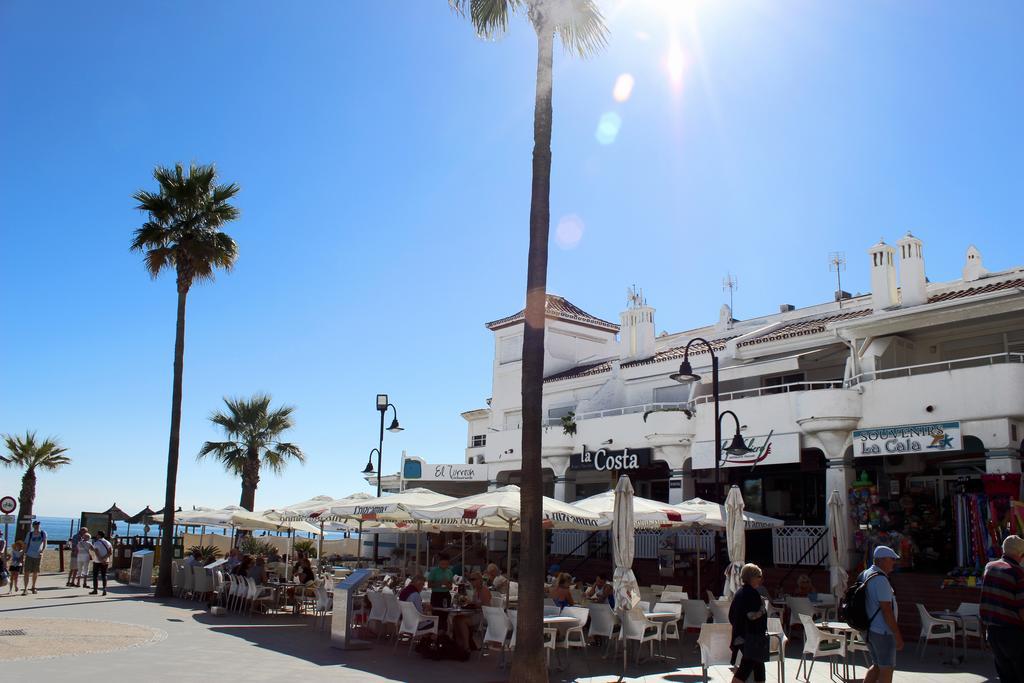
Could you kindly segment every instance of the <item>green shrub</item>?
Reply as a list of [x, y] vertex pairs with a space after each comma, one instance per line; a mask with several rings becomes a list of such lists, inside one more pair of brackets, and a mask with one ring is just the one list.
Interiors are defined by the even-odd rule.
[[268, 542], [259, 540], [251, 536], [247, 536], [240, 541], [239, 546], [240, 552], [256, 557], [261, 555], [268, 556], [275, 552], [276, 546]]
[[203, 565], [208, 564], [218, 559], [220, 552], [216, 546], [212, 545], [194, 545], [188, 549], [186, 554], [190, 555], [196, 551], [198, 551]]
[[316, 553], [316, 544], [313, 540], [307, 539], [294, 540], [293, 547], [296, 554], [300, 552], [304, 553], [308, 557], [313, 557]]

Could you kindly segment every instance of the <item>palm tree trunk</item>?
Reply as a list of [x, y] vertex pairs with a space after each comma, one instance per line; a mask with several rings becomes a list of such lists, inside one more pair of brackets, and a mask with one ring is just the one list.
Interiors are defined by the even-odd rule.
[[543, 616], [544, 536], [542, 525], [542, 504], [543, 488], [541, 455], [542, 425], [542, 404], [548, 241], [550, 215], [549, 202], [551, 165], [553, 31], [542, 27], [538, 28], [538, 59], [535, 103], [533, 169], [531, 196], [530, 225], [522, 373], [521, 550], [519, 565], [519, 605], [516, 652], [509, 680], [518, 683], [539, 683], [548, 679], [543, 651], [543, 631], [537, 627]]
[[247, 454], [245, 463], [243, 467], [241, 482], [241, 494], [239, 506], [249, 511], [254, 511], [255, 501], [255, 496], [259, 481], [259, 474], [260, 464], [258, 452], [254, 449], [250, 448]]
[[27, 468], [22, 478], [22, 484], [19, 496], [19, 510], [16, 518], [15, 541], [20, 540], [24, 540], [29, 530], [29, 523], [21, 524], [20, 520], [32, 517], [35, 497], [36, 493], [36, 477], [34, 468]]
[[172, 575], [174, 520], [176, 481], [178, 466], [181, 417], [186, 302], [188, 287], [181, 285], [179, 279], [173, 373], [172, 404], [163, 523], [160, 563], [155, 597], [160, 598], [173, 597]]

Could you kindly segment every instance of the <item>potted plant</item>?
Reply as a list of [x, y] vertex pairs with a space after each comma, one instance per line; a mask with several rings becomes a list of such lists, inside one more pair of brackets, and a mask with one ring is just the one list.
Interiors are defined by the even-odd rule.
[[575, 411], [570, 411], [569, 413], [561, 417], [561, 421], [563, 433], [568, 436], [574, 436], [577, 431], [577, 425], [575, 419]]

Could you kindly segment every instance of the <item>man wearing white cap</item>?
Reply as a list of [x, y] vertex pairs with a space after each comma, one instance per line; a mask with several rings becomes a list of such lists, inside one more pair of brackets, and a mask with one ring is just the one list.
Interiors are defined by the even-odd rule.
[[[877, 546], [873, 554], [873, 565], [859, 575], [858, 581], [866, 583], [866, 611], [870, 619], [870, 625], [867, 635], [868, 648], [873, 663], [865, 675], [864, 683], [891, 683], [894, 674], [896, 652], [903, 649], [904, 642], [897, 623], [898, 610], [893, 591], [888, 575], [893, 571], [896, 561], [900, 559], [899, 555], [888, 546]], [[867, 582], [871, 576], [876, 576], [873, 581]]]

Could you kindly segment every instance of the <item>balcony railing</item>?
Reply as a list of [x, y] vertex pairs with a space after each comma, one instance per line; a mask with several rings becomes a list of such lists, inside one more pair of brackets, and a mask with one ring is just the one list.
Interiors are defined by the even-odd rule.
[[972, 357], [878, 370], [859, 374], [847, 381], [847, 386], [854, 386], [863, 382], [898, 377], [907, 377], [924, 374], [949, 371], [956, 369], [986, 366], [1007, 363], [1024, 363], [1024, 353], [1011, 352]]
[[[1010, 352], [878, 370], [857, 375], [847, 380], [803, 381], [720, 393], [720, 400], [725, 401], [784, 393], [831, 389], [847, 389], [868, 381], [898, 377], [905, 377], [964, 368], [1011, 363], [1024, 363], [1024, 353]], [[689, 402], [655, 402], [626, 406], [618, 408], [580, 413], [575, 416], [576, 421], [594, 419], [663, 410], [678, 410], [712, 402], [713, 395], [702, 395]], [[561, 418], [550, 418], [543, 421], [545, 427], [562, 427]], [[519, 430], [519, 425], [504, 428]]]

